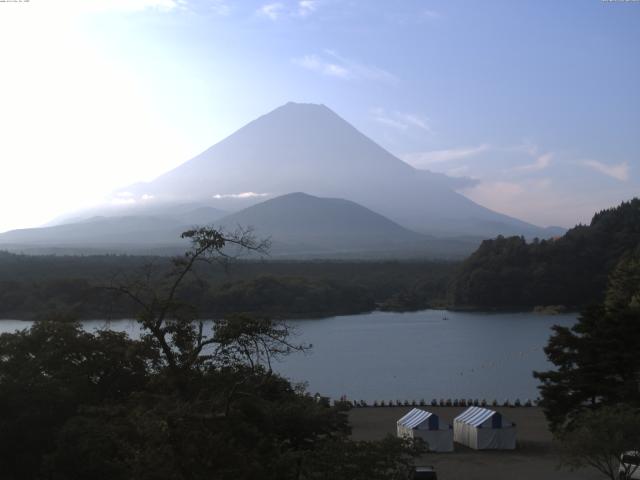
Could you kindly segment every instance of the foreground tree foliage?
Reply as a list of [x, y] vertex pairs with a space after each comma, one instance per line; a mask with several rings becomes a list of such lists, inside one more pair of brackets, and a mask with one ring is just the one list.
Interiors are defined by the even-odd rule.
[[266, 479], [401, 479], [407, 476], [412, 460], [423, 451], [423, 446], [391, 438], [381, 442], [351, 442], [344, 407], [326, 407], [272, 371], [271, 360], [306, 347], [291, 343], [287, 326], [267, 319], [239, 315], [216, 321], [210, 329], [198, 319], [197, 313], [179, 293], [199, 262], [223, 262], [234, 248], [260, 250], [266, 246], [256, 242], [246, 230], [229, 235], [209, 229], [199, 229], [184, 233], [194, 246], [184, 257], [176, 258], [169, 272], [158, 275], [149, 268], [143, 274], [121, 279], [110, 288], [137, 303], [143, 333], [139, 339], [128, 338], [126, 334], [108, 331], [86, 332], [77, 322], [42, 321], [29, 330], [0, 336], [0, 470], [5, 479], [99, 480]]
[[542, 405], [553, 430], [559, 433], [574, 428], [583, 412], [604, 406], [627, 405], [640, 408], [640, 356], [637, 349], [640, 344], [640, 264], [640, 247], [624, 255], [610, 277], [608, 290], [603, 304], [586, 309], [581, 315], [577, 324], [571, 328], [556, 326], [545, 352], [557, 369], [550, 371], [533, 373], [541, 382]]
[[133, 392], [144, 388], [149, 379], [150, 367], [158, 358], [144, 343], [128, 340], [124, 334], [106, 331], [93, 334], [83, 332], [76, 323], [44, 322], [34, 325], [30, 331], [23, 331], [12, 335], [6, 334], [0, 336], [0, 469], [4, 478], [37, 478], [45, 455], [55, 449], [56, 441], [55, 434], [83, 407], [125, 402]]
[[607, 407], [598, 410], [582, 412], [576, 419], [576, 428], [563, 433], [560, 437], [563, 449], [563, 463], [573, 469], [590, 466], [596, 469], [611, 480], [630, 480], [638, 469], [638, 464], [619, 462], [623, 455], [632, 452], [640, 452], [640, 409], [621, 406], [617, 407]]
[[414, 458], [423, 452], [425, 446], [421, 441], [399, 440], [393, 437], [389, 437], [379, 442], [371, 442], [363, 441], [357, 442], [342, 440], [324, 442], [316, 449], [303, 466], [302, 476], [311, 480], [405, 480], [413, 478], [414, 464]]

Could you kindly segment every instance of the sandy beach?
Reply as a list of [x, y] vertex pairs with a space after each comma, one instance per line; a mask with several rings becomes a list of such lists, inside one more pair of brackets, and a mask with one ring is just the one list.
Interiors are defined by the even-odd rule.
[[[432, 465], [436, 468], [439, 480], [571, 480], [575, 479], [595, 480], [604, 478], [596, 470], [588, 469], [573, 472], [559, 467], [560, 461], [558, 449], [554, 443], [542, 411], [537, 407], [523, 408], [499, 408], [495, 409], [517, 425], [517, 449], [513, 451], [475, 451], [455, 443], [454, 453], [428, 453], [420, 460], [421, 464]], [[359, 440], [377, 440], [388, 434], [396, 435], [396, 421], [413, 407], [387, 407], [383, 408], [358, 408], [351, 410], [349, 416], [352, 427], [352, 438]], [[438, 415], [442, 421], [450, 422], [465, 408], [453, 407], [428, 407], [423, 408]]]

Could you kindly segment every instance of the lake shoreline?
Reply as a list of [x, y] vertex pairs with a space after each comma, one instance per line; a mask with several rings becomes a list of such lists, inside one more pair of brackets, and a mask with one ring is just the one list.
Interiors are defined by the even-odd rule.
[[[495, 307], [490, 309], [477, 307], [446, 307], [435, 306], [421, 309], [388, 309], [380, 308], [358, 311], [339, 311], [332, 313], [306, 313], [299, 315], [264, 315], [257, 312], [236, 312], [258, 317], [265, 317], [280, 321], [311, 321], [338, 317], [360, 315], [368, 315], [378, 313], [388, 313], [405, 314], [435, 311], [458, 313], [493, 314], [526, 314], [530, 313], [548, 316], [579, 314], [581, 309], [577, 308], [565, 309], [561, 311], [550, 309], [546, 307], [520, 308]], [[35, 322], [44, 320], [40, 314], [18, 315], [0, 318], [0, 322], [9, 321]], [[122, 321], [135, 320], [134, 315], [114, 317], [108, 319], [91, 317], [82, 317], [72, 318], [73, 321]], [[216, 318], [223, 318], [224, 316], [209, 316], [193, 320], [196, 321], [209, 321]]]
[[[288, 322], [294, 343], [313, 346], [306, 354], [291, 354], [276, 361], [273, 370], [294, 382], [308, 382], [307, 391], [338, 399], [345, 395], [353, 401], [379, 402], [420, 401], [470, 399], [502, 405], [505, 400], [526, 402], [538, 398], [538, 382], [532, 377], [532, 371], [545, 371], [552, 367], [543, 351], [555, 325], [570, 327], [576, 323], [576, 316], [567, 314], [552, 316], [536, 313], [475, 313], [440, 310], [426, 310], [417, 312], [399, 313], [378, 311], [354, 315], [335, 316], [311, 321], [307, 319], [292, 319]], [[106, 328], [128, 334], [132, 338], [139, 338], [142, 333], [140, 323], [130, 317], [124, 320], [98, 319], [81, 321], [82, 327], [90, 333]], [[30, 328], [31, 321], [5, 319], [0, 322], [0, 332], [9, 333]], [[205, 330], [211, 331], [213, 321], [205, 320]]]
[[[517, 448], [513, 450], [492, 450], [476, 451], [456, 443], [452, 453], [427, 453], [419, 459], [418, 464], [434, 466], [440, 478], [447, 479], [500, 480], [511, 480], [515, 478], [523, 480], [536, 480], [540, 479], [557, 480], [595, 480], [602, 477], [593, 469], [581, 469], [573, 472], [566, 469], [558, 470], [561, 459], [559, 447], [554, 440], [541, 408], [537, 407], [516, 408], [488, 407], [497, 411], [516, 424], [517, 434]], [[348, 411], [349, 421], [352, 428], [351, 436], [354, 440], [369, 441], [379, 440], [388, 435], [396, 436], [396, 421], [412, 408], [404, 406], [387, 408], [355, 408]], [[463, 412], [466, 407], [426, 407], [418, 407], [436, 414], [443, 421], [451, 424], [456, 416]]]

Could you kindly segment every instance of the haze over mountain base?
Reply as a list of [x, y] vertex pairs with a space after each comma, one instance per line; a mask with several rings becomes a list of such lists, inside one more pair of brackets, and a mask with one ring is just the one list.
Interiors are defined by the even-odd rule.
[[43, 253], [52, 251], [83, 252], [171, 253], [185, 248], [178, 235], [194, 225], [218, 225], [228, 229], [240, 226], [254, 228], [256, 236], [273, 238], [273, 256], [298, 257], [462, 257], [472, 252], [482, 239], [502, 234], [546, 238], [563, 233], [559, 228], [541, 228], [480, 206], [456, 191], [466, 180], [414, 168], [382, 148], [323, 105], [289, 103], [252, 122], [196, 157], [150, 182], [136, 184], [114, 194], [111, 204], [99, 208], [62, 217], [51, 227], [10, 231], [0, 235], [0, 247], [12, 250]]

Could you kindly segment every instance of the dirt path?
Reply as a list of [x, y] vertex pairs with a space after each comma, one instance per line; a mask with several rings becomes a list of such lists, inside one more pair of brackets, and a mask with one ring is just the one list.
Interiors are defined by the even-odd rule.
[[[602, 475], [592, 469], [573, 472], [566, 469], [558, 469], [560, 461], [557, 449], [553, 442], [544, 417], [539, 408], [495, 408], [506, 418], [516, 423], [518, 447], [515, 451], [475, 451], [455, 443], [454, 453], [432, 453], [425, 455], [421, 462], [436, 467], [439, 480], [571, 480], [577, 479], [590, 480], [603, 479]], [[352, 437], [359, 440], [368, 440], [379, 439], [388, 434], [396, 435], [396, 421], [412, 407], [387, 407], [385, 408], [367, 408], [353, 409], [349, 415], [353, 430]], [[422, 407], [440, 416], [441, 421], [451, 422], [465, 408], [449, 407]]]

